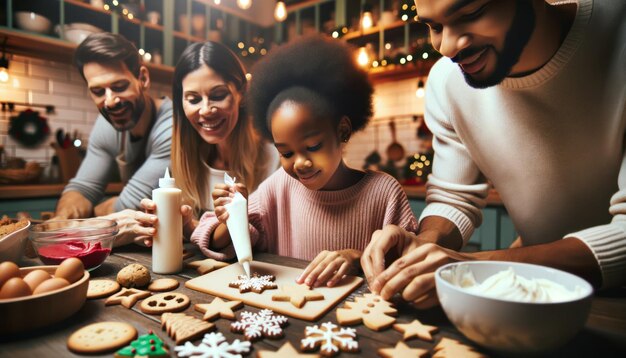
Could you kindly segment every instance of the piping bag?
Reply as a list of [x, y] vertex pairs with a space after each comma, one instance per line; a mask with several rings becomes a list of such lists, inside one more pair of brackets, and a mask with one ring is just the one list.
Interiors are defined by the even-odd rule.
[[[229, 214], [226, 224], [229, 231], [238, 261], [242, 265], [247, 276], [250, 277], [250, 263], [252, 260], [252, 254], [251, 241], [249, 232], [247, 206], [247, 201], [241, 193], [235, 192], [234, 197], [230, 203], [223, 205]], [[232, 178], [225, 172], [224, 177], [225, 184], [234, 187], [236, 178]]]

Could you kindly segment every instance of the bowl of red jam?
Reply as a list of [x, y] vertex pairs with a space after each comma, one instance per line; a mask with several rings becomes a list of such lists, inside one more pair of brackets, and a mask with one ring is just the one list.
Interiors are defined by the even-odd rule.
[[69, 257], [75, 257], [81, 260], [87, 271], [94, 270], [102, 264], [110, 254], [115, 236], [118, 232], [118, 227], [115, 221], [104, 219], [72, 219], [49, 221], [35, 225], [31, 225], [29, 229], [29, 238], [33, 244], [39, 258], [46, 265], [57, 265]]

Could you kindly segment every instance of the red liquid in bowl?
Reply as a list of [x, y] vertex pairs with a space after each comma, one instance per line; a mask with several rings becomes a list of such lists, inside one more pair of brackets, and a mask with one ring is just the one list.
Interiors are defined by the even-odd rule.
[[47, 245], [38, 249], [38, 254], [43, 263], [50, 265], [57, 265], [67, 258], [74, 257], [79, 258], [83, 263], [86, 269], [90, 269], [99, 266], [111, 252], [111, 248], [103, 248], [99, 242], [93, 244], [76, 241], [70, 241], [57, 244]]

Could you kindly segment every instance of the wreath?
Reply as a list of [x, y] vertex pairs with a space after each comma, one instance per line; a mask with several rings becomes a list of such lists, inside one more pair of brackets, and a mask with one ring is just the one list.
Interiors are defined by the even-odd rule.
[[9, 136], [21, 144], [30, 148], [39, 144], [49, 135], [50, 131], [46, 118], [39, 116], [39, 112], [28, 109], [23, 111], [18, 115], [10, 118]]

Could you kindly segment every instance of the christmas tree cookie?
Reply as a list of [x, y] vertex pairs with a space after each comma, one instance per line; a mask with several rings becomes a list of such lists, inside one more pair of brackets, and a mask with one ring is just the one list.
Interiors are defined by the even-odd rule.
[[135, 340], [130, 343], [130, 345], [121, 349], [115, 353], [115, 358], [130, 357], [169, 357], [169, 353], [167, 349], [167, 345], [156, 335], [150, 330], [147, 334], [140, 336]]

